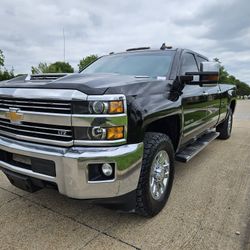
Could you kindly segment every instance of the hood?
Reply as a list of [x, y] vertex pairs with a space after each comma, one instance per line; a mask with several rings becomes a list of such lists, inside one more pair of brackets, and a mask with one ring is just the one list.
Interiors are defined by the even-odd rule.
[[[63, 77], [61, 77], [55, 80], [42, 80], [39, 78], [32, 77], [31, 80], [27, 80], [27, 75], [15, 78], [8, 81], [0, 82], [0, 87], [15, 88], [28, 88], [59, 89], [74, 89], [78, 90], [87, 94], [93, 94], [93, 95], [97, 94], [101, 95], [105, 93], [109, 88], [126, 86], [132, 84], [148, 81], [150, 81], [150, 79], [141, 78], [137, 78], [133, 76], [129, 76], [116, 74], [83, 74], [78, 73], [74, 74], [69, 74]], [[43, 75], [46, 76], [46, 74]]]

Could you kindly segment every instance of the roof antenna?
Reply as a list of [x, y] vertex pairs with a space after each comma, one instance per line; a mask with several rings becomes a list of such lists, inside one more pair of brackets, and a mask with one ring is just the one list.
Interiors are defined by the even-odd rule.
[[160, 48], [161, 50], [165, 50], [166, 48], [166, 47], [165, 43], [163, 43]]
[[165, 45], [165, 44], [164, 42], [160, 48], [162, 50], [168, 49], [172, 49], [172, 46]]
[[64, 63], [65, 61], [65, 39], [64, 26], [63, 29], [63, 42], [64, 48], [63, 46], [64, 59]]

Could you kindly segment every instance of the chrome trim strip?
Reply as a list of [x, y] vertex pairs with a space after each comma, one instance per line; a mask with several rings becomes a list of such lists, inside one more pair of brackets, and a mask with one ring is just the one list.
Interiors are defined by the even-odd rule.
[[12, 138], [8, 138], [1, 136], [0, 137], [0, 148], [5, 146], [11, 148], [11, 150], [9, 150], [9, 152], [16, 153], [15, 151], [17, 150], [21, 150], [25, 149], [27, 150], [25, 155], [30, 156], [31, 156], [32, 153], [43, 153], [45, 150], [47, 153], [48, 157], [51, 156], [60, 156], [60, 157], [68, 151], [68, 149], [67, 148], [51, 146], [47, 145], [35, 144], [31, 142], [17, 141], [16, 140]]
[[16, 134], [0, 130], [0, 134], [3, 136], [6, 136], [14, 138], [18, 140], [22, 140], [27, 141], [38, 143], [48, 144], [60, 146], [71, 146], [73, 145], [73, 141], [64, 141], [50, 140], [36, 137], [26, 136]]
[[83, 115], [73, 114], [72, 117], [72, 126], [75, 127], [82, 127], [101, 126], [105, 127], [112, 126], [117, 126], [122, 125], [126, 126], [127, 124], [127, 115], [125, 114], [121, 114], [113, 115], [107, 114], [97, 115], [93, 114], [87, 115]]
[[126, 143], [126, 139], [124, 138], [125, 139], [111, 140], [98, 140], [100, 141], [96, 140], [97, 141], [93, 140], [74, 140], [74, 145], [79, 146], [110, 146], [121, 145]]
[[38, 99], [47, 100], [53, 100], [72, 101], [76, 101], [87, 100], [87, 95], [77, 90], [59, 89], [42, 89], [31, 88], [33, 89], [25, 88], [22, 89], [18, 88], [0, 88], [0, 96], [4, 98], [14, 98], [31, 99], [35, 99], [40, 100]]
[[[92, 126], [93, 122], [98, 123], [98, 121], [101, 123], [94, 126], [98, 126], [102, 125], [104, 126], [115, 125], [127, 125], [127, 115], [125, 114], [109, 115], [111, 114], [86, 114], [82, 115], [74, 114], [72, 115], [68, 114], [52, 113], [25, 111], [19, 111], [24, 115], [23, 117], [23, 121], [28, 122], [39, 123], [51, 125], [74, 126], [78, 127], [83, 126], [81, 127], [88, 126]], [[0, 108], [0, 118], [5, 119], [6, 119], [6, 115], [5, 114], [10, 111], [9, 110]], [[72, 118], [72, 124], [71, 121], [71, 116]]]
[[22, 101], [14, 99], [13, 100], [11, 99], [1, 99], [0, 102], [3, 103], [10, 103], [14, 104], [12, 103], [23, 104], [30, 104], [41, 105], [62, 106], [68, 106], [70, 109], [71, 104], [70, 103], [56, 102], [58, 103], [54, 102], [50, 102], [34, 101], [26, 100], [28, 101], [22, 100]]
[[88, 95], [87, 97], [87, 101], [109, 101], [122, 100], [126, 100], [125, 95], [121, 94], [106, 94], [104, 95]]
[[[40, 106], [32, 106], [24, 105], [16, 104], [12, 105], [14, 104], [11, 105], [12, 104], [2, 103], [0, 101], [0, 106], [6, 106], [8, 109], [10, 105], [12, 107], [23, 108], [29, 108], [36, 109], [53, 110], [56, 114], [56, 111], [60, 110], [63, 111], [71, 111], [71, 110], [70, 106], [69, 108], [62, 107], [60, 108], [52, 107], [46, 106], [48, 107]], [[33, 111], [31, 112], [35, 112], [37, 111]]]

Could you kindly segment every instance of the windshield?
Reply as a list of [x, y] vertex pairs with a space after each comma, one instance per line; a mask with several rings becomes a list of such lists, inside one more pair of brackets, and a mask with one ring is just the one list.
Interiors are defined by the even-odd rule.
[[84, 69], [81, 73], [85, 74], [102, 73], [115, 73], [123, 75], [146, 76], [152, 77], [165, 76], [167, 75], [170, 69], [171, 64], [174, 53], [172, 50], [167, 52], [161, 52], [131, 53], [111, 55], [102, 57]]

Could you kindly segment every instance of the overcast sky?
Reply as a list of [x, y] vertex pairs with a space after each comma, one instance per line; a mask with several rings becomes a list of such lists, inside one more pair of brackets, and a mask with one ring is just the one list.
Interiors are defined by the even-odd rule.
[[31, 65], [37, 65], [40, 61], [49, 63], [63, 60], [63, 27], [66, 35], [66, 59], [76, 70], [80, 59], [90, 54], [102, 55], [112, 51], [119, 52], [131, 47], [144, 46], [159, 47], [164, 42], [175, 47], [183, 47], [192, 49], [205, 55], [211, 59], [215, 57], [219, 58], [231, 74], [234, 74], [237, 78], [250, 84], [250, 0], [199, 0], [189, 1], [173, 0], [145, 1], [127, 0], [121, 1], [107, 0], [13, 0], [0, 0], [0, 47], [3, 51], [6, 58], [6, 64], [8, 68], [14, 67], [16, 73], [30, 73]]

